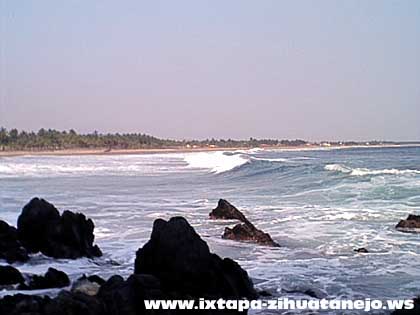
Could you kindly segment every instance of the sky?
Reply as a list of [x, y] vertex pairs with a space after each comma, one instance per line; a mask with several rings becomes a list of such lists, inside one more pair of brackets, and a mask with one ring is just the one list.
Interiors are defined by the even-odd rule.
[[168, 138], [185, 139], [225, 138], [246, 139], [250, 137], [263, 138], [322, 140], [420, 140], [420, 1], [338, 1], [217, 0], [165, 1], [112, 1], [0, 0], [0, 127], [36, 130], [42, 127], [63, 130], [74, 129], [80, 132], [140, 132]]

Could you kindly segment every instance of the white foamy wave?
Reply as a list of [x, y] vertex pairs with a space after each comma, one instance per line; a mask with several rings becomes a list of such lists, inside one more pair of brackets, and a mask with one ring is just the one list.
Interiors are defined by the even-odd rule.
[[0, 160], [0, 178], [31, 177], [79, 176], [100, 175], [122, 175], [126, 176], [147, 175], [154, 175], [160, 173], [165, 173], [182, 169], [182, 156], [164, 155], [153, 155], [149, 155], [117, 156], [84, 156], [48, 157], [44, 156], [34, 157], [29, 156], [25, 157], [8, 158]]
[[338, 164], [329, 164], [324, 167], [325, 170], [344, 173], [348, 174], [352, 176], [356, 176], [377, 175], [407, 175], [420, 174], [420, 170], [410, 169], [405, 169], [401, 170], [397, 169], [384, 169], [374, 170], [366, 168], [352, 168]]
[[214, 173], [222, 173], [231, 170], [244, 164], [249, 162], [249, 159], [245, 156], [241, 154], [227, 154], [221, 151], [214, 152], [203, 152], [186, 154], [184, 157], [185, 162], [187, 162], [189, 168], [207, 169]]
[[254, 157], [251, 159], [255, 160], [271, 162], [287, 162], [291, 160], [284, 158], [260, 158]]

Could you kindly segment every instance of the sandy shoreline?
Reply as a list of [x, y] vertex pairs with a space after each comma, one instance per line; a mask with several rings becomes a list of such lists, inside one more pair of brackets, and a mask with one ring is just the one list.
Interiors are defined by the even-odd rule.
[[290, 151], [305, 150], [347, 149], [356, 148], [381, 148], [404, 147], [419, 147], [420, 144], [400, 145], [393, 145], [365, 145], [343, 146], [321, 146], [317, 145], [295, 146], [275, 146], [257, 147], [253, 148], [249, 147], [210, 147], [188, 148], [187, 147], [154, 149], [116, 149], [110, 151], [106, 149], [69, 149], [57, 150], [35, 151], [0, 151], [0, 157], [32, 156], [57, 156], [92, 155], [127, 155], [150, 154], [175, 153], [207, 152], [218, 151], [232, 151], [257, 149]]

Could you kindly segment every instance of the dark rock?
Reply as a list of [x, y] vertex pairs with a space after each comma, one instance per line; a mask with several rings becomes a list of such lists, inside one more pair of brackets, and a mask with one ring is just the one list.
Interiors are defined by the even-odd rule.
[[[46, 314], [45, 309], [46, 304], [50, 301], [50, 297], [44, 297], [28, 295], [18, 294], [11, 296], [6, 296], [0, 300], [0, 314], [15, 315], [42, 315]], [[63, 314], [67, 314], [62, 311], [56, 315]]]
[[112, 315], [123, 314], [118, 312], [112, 313], [107, 313], [103, 304], [102, 301], [96, 298], [82, 293], [76, 292], [69, 292], [64, 290], [59, 293], [57, 297], [50, 301], [45, 307], [45, 315], [63, 315], [61, 314], [70, 315], [103, 315], [108, 314]]
[[74, 213], [70, 211], [64, 211], [61, 217], [58, 211], [53, 205], [42, 199], [34, 198], [24, 207], [22, 212], [18, 219], [18, 232], [19, 238], [24, 247], [29, 251], [35, 253], [39, 251], [48, 256], [56, 258], [68, 258], [73, 259], [81, 257], [97, 257], [103, 255], [97, 245], [93, 246], [94, 238], [93, 230], [94, 226], [92, 220], [88, 219], [81, 213]]
[[40, 296], [19, 294], [11, 296], [6, 296], [0, 300], [0, 314], [15, 315], [110, 315], [119, 314], [124, 315], [121, 313], [107, 313], [103, 305], [102, 301], [94, 297], [79, 293], [73, 293], [63, 290], [53, 300], [47, 296], [42, 297]]
[[49, 268], [47, 272], [46, 272], [44, 276], [34, 275], [31, 279], [28, 285], [24, 284], [19, 287], [19, 289], [24, 290], [34, 290], [39, 289], [56, 288], [60, 288], [65, 287], [70, 285], [70, 281], [68, 277], [64, 272], [57, 270], [53, 268]]
[[164, 292], [176, 292], [181, 296], [224, 298], [255, 298], [257, 295], [252, 283], [246, 272], [235, 262], [228, 258], [222, 259], [215, 254], [211, 253], [207, 245], [183, 217], [173, 217], [168, 222], [158, 218], [154, 223], [151, 238], [136, 254], [135, 269], [135, 274], [149, 274], [159, 279]]
[[420, 313], [420, 296], [414, 299], [414, 308], [410, 309], [406, 309], [396, 310], [391, 314], [394, 315], [419, 315]]
[[403, 232], [419, 232], [420, 234], [420, 215], [409, 215], [406, 220], [400, 220], [400, 222], [396, 225], [396, 229]]
[[216, 208], [212, 210], [212, 211], [209, 215], [211, 220], [212, 219], [235, 219], [245, 223], [249, 223], [249, 222], [243, 213], [241, 212], [235, 207], [227, 201], [223, 199], [220, 199]]
[[18, 238], [18, 234], [16, 228], [8, 225], [5, 221], [0, 220], [0, 259], [5, 259], [9, 263], [13, 263], [17, 261], [23, 262], [28, 261], [29, 257], [25, 248], [23, 248]]
[[109, 314], [129, 315], [146, 314], [174, 314], [174, 312], [159, 310], [154, 311], [150, 310], [146, 312], [144, 302], [145, 299], [168, 299], [169, 297], [162, 292], [160, 281], [155, 277], [151, 275], [139, 274], [133, 274], [125, 281], [121, 276], [113, 276], [104, 284], [101, 287], [98, 294], [98, 298], [102, 300]]
[[235, 207], [227, 201], [223, 199], [220, 199], [217, 206], [209, 215], [211, 219], [235, 219], [244, 223], [242, 224], [238, 224], [231, 228], [226, 227], [222, 238], [234, 240], [239, 241], [245, 241], [252, 242], [263, 245], [268, 246], [279, 247], [280, 245], [272, 240], [270, 235], [258, 229]]
[[369, 253], [369, 251], [365, 248], [358, 248], [353, 250], [356, 252], [359, 253]]
[[17, 226], [18, 230], [19, 238], [23, 245], [29, 252], [36, 253], [43, 250], [46, 246], [48, 244], [52, 227], [58, 223], [60, 219], [60, 215], [58, 211], [54, 206], [43, 199], [33, 198], [23, 209], [21, 214], [18, 218]]
[[253, 242], [262, 245], [276, 247], [280, 247], [280, 245], [274, 241], [272, 239], [270, 235], [258, 229], [250, 223], [236, 224], [233, 228], [226, 227], [223, 235], [222, 236], [223, 239], [228, 239], [232, 240], [241, 241]]
[[0, 266], [0, 285], [9, 285], [23, 283], [24, 279], [21, 273], [15, 268], [11, 266]]

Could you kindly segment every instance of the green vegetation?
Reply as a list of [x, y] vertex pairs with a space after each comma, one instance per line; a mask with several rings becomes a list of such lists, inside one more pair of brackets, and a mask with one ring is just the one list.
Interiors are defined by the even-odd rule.
[[0, 128], [0, 150], [4, 151], [21, 150], [35, 151], [50, 150], [75, 149], [146, 149], [192, 147], [244, 147], [277, 146], [275, 145], [290, 146], [304, 145], [307, 143], [302, 140], [292, 140], [254, 139], [244, 140], [220, 139], [194, 140], [190, 141], [184, 140], [180, 141], [176, 140], [162, 139], [148, 135], [139, 133], [121, 134], [103, 134], [96, 132], [85, 134], [78, 134], [74, 130], [64, 131], [59, 131], [52, 129], [40, 129], [37, 133], [33, 132], [19, 131], [15, 129], [8, 130], [4, 128]]
[[419, 142], [388, 142], [381, 141], [359, 142], [350, 141], [344, 142], [331, 142], [309, 143], [303, 140], [291, 140], [259, 139], [251, 138], [247, 140], [217, 139], [195, 140], [180, 140], [162, 139], [145, 134], [136, 133], [122, 134], [117, 133], [113, 134], [103, 134], [96, 132], [85, 134], [79, 134], [73, 130], [65, 131], [59, 131], [52, 129], [41, 129], [37, 132], [18, 131], [17, 129], [8, 130], [5, 128], [0, 128], [0, 151], [41, 151], [71, 149], [101, 149], [105, 150], [118, 149], [151, 149], [174, 148], [202, 148], [209, 147], [232, 148], [246, 148], [270, 146], [280, 146], [284, 147], [291, 146], [301, 146], [309, 144], [324, 146], [349, 146], [360, 145], [407, 144], [419, 144]]

